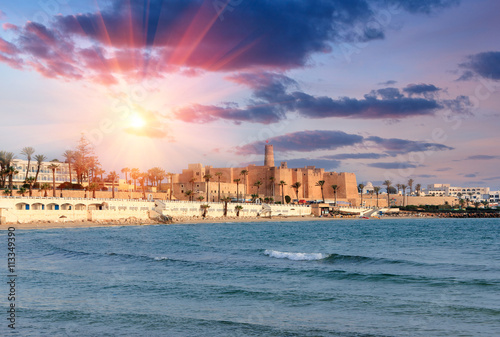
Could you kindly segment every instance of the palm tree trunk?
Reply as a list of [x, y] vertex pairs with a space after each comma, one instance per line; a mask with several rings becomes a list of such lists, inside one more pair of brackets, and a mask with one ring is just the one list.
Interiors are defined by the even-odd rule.
[[114, 179], [112, 182], [112, 197], [114, 200], [115, 196], [114, 183]]
[[55, 171], [53, 171], [53, 197], [56, 197], [56, 193], [55, 182]]

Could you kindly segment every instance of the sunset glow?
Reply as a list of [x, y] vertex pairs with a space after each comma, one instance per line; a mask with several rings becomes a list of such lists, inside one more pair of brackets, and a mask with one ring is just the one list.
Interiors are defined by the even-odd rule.
[[[230, 1], [216, 7], [212, 1], [100, 0], [57, 3], [48, 10], [32, 2], [7, 2], [0, 6], [0, 97], [2, 101], [4, 147], [13, 150], [30, 145], [51, 157], [58, 158], [68, 144], [74, 144], [82, 133], [92, 142], [104, 165], [114, 170], [127, 165], [160, 166], [177, 173], [189, 163], [224, 166], [228, 163], [259, 164], [265, 141], [274, 145], [277, 162], [286, 160], [299, 166], [314, 165], [328, 170], [356, 172], [359, 181], [383, 182], [385, 175], [413, 177], [423, 184], [440, 182], [467, 186], [482, 185], [500, 188], [498, 141], [500, 102], [500, 51], [495, 34], [500, 28], [494, 13], [500, 12], [500, 3], [494, 0], [364, 1]], [[23, 144], [19, 144], [18, 134], [23, 134]], [[133, 163], [134, 158], [141, 158], [141, 164]]]

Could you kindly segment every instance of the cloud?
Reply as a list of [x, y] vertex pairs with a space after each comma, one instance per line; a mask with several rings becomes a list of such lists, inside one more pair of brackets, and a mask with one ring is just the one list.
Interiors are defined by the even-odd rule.
[[0, 20], [4, 20], [7, 19], [7, 15], [1, 10], [0, 11]]
[[[275, 151], [280, 153], [295, 152], [308, 152], [314, 150], [330, 150], [358, 144], [363, 141], [363, 137], [358, 135], [350, 134], [340, 131], [315, 130], [313, 131], [302, 131], [293, 133], [289, 133], [281, 136], [274, 137], [269, 139], [269, 143], [273, 145]], [[261, 154], [266, 142], [262, 141], [259, 141], [237, 147], [236, 146], [235, 152], [240, 155], [257, 154]]]
[[466, 158], [466, 160], [489, 160], [496, 159], [500, 158], [500, 156], [484, 155], [474, 155]]
[[473, 178], [477, 177], [477, 174], [465, 174], [464, 177], [469, 178]]
[[422, 165], [419, 165], [411, 163], [397, 162], [380, 162], [378, 163], [373, 163], [367, 164], [367, 166], [375, 168], [386, 169], [401, 169], [416, 168]]
[[410, 96], [415, 95], [422, 95], [425, 97], [434, 97], [435, 94], [441, 90], [441, 89], [432, 84], [411, 84], [409, 85], [402, 90], [410, 95]]
[[385, 82], [381, 82], [377, 84], [379, 85], [388, 86], [392, 85], [397, 84], [397, 81], [393, 80], [389, 80]]
[[468, 56], [467, 61], [459, 65], [459, 66], [465, 70], [459, 80], [468, 80], [472, 78], [476, 75], [487, 79], [500, 80], [500, 51], [490, 51], [488, 52], [484, 52]]
[[[325, 160], [362, 159], [375, 159], [413, 152], [432, 151], [442, 151], [454, 149], [442, 144], [408, 140], [394, 138], [388, 139], [373, 136], [365, 138], [362, 136], [354, 134], [348, 134], [342, 131], [330, 130], [313, 130], [311, 131], [301, 131], [278, 136], [268, 139], [269, 144], [273, 145], [274, 149], [277, 153], [298, 152], [310, 152], [320, 150], [334, 150], [340, 148], [359, 145], [372, 145], [374, 144], [386, 153], [379, 154], [375, 153], [357, 154], [349, 154], [329, 155], [319, 158]], [[235, 152], [240, 155], [257, 154], [261, 154], [267, 142], [261, 141], [257, 141], [248, 144], [236, 147]]]
[[[453, 5], [457, 1], [443, 0], [412, 1], [402, 0], [370, 1], [366, 0], [350, 0], [313, 1], [305, 0], [284, 1], [266, 0], [241, 1], [183, 0], [132, 0], [128, 1], [112, 0], [104, 7], [93, 12], [71, 15], [54, 15], [46, 26], [32, 21], [16, 29], [12, 41], [19, 49], [16, 58], [25, 62], [24, 68], [35, 70], [44, 76], [69, 80], [84, 79], [108, 85], [118, 82], [113, 78], [120, 77], [130, 81], [150, 76], [163, 76], [172, 71], [182, 71], [193, 74], [200, 69], [208, 71], [226, 71], [260, 69], [284, 70], [303, 67], [311, 63], [311, 57], [316, 54], [330, 53], [334, 45], [369, 41], [384, 38], [383, 28], [369, 28], [367, 23], [372, 21], [375, 11], [386, 5], [402, 8], [411, 13], [428, 13]], [[93, 49], [98, 55], [91, 60], [85, 55], [85, 48]]]
[[[399, 89], [390, 87], [374, 90], [361, 99], [347, 97], [333, 98], [325, 96], [314, 96], [299, 90], [297, 82], [285, 75], [269, 72], [258, 72], [254, 73], [243, 73], [227, 77], [231, 81], [249, 87], [252, 91], [252, 95], [244, 108], [235, 103], [208, 106], [196, 104], [178, 108], [174, 110], [174, 117], [186, 122], [205, 123], [221, 119], [237, 123], [248, 122], [267, 124], [275, 123], [287, 118], [287, 114], [296, 112], [301, 117], [312, 119], [339, 117], [344, 118], [382, 119], [388, 118], [395, 119], [431, 115], [442, 108], [447, 107], [454, 111], [462, 112], [471, 104], [463, 97], [459, 97], [455, 100], [446, 100], [440, 101], [435, 97], [413, 97], [405, 96]], [[431, 93], [433, 85], [426, 85], [428, 88], [413, 89], [413, 92], [420, 91], [424, 93]]]
[[418, 175], [414, 177], [421, 178], [433, 178], [437, 177], [436, 175], [424, 174], [420, 175]]
[[404, 154], [412, 152], [440, 151], [449, 150], [453, 150], [453, 148], [442, 144], [428, 142], [407, 140], [403, 139], [393, 138], [383, 138], [375, 136], [365, 138], [367, 142], [372, 142], [376, 144], [386, 151], [388, 154], [393, 155]]
[[444, 172], [452, 170], [452, 168], [448, 167], [444, 168], [440, 168], [435, 170], [435, 171], [440, 172]]
[[490, 181], [493, 180], [500, 180], [500, 176], [495, 176], [497, 177], [484, 178], [484, 180]]
[[336, 159], [340, 160], [353, 159], [378, 159], [383, 158], [388, 156], [387, 154], [371, 153], [346, 153], [342, 154], [339, 154], [327, 156], [323, 156], [322, 158], [327, 159]]
[[294, 168], [300, 168], [310, 166], [314, 166], [318, 168], [323, 168], [328, 171], [329, 170], [335, 169], [340, 166], [341, 162], [337, 160], [333, 160], [302, 158], [298, 158], [296, 159], [285, 159], [277, 161], [275, 163], [283, 162], [287, 162], [287, 167]]

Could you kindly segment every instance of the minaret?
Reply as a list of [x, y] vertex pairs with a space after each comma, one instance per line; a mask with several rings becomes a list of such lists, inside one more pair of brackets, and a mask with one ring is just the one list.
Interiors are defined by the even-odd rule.
[[274, 167], [274, 158], [273, 145], [267, 144], [265, 146], [265, 151], [264, 166], [269, 167]]

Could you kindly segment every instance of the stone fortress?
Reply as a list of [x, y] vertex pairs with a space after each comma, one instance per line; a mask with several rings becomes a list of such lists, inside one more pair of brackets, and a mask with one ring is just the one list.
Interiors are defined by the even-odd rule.
[[[273, 146], [268, 143], [265, 147], [264, 166], [250, 165], [242, 167], [216, 168], [199, 164], [191, 164], [179, 174], [175, 174], [172, 178], [173, 194], [177, 200], [189, 200], [185, 193], [189, 190], [193, 191], [195, 201], [199, 195], [206, 199], [207, 183], [209, 192], [209, 201], [218, 201], [218, 177], [216, 173], [220, 172], [220, 190], [221, 198], [226, 197], [236, 198], [238, 188], [239, 199], [250, 200], [252, 194], [258, 194], [260, 198], [271, 197], [276, 201], [281, 201], [281, 192], [282, 188], [279, 182], [284, 180], [284, 195], [289, 195], [293, 200], [297, 199], [297, 194], [292, 185], [297, 182], [301, 183], [298, 195], [298, 200], [315, 201], [322, 200], [321, 188], [315, 184], [319, 181], [324, 179], [324, 196], [327, 201], [334, 201], [335, 197], [332, 185], [337, 185], [337, 202], [351, 203], [352, 206], [358, 205], [359, 198], [355, 173], [325, 172], [324, 168], [317, 168], [313, 166], [308, 166], [301, 168], [287, 168], [287, 162], [281, 162], [279, 166], [275, 166]], [[208, 184], [204, 178], [205, 174], [212, 176]], [[240, 173], [245, 170], [249, 173], [245, 176]], [[254, 184], [259, 181], [263, 184], [258, 187]], [[234, 182], [235, 178], [241, 180], [238, 184]]]

